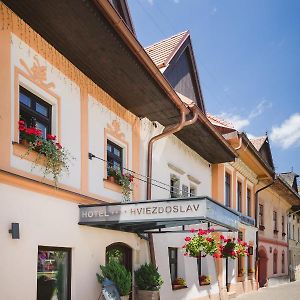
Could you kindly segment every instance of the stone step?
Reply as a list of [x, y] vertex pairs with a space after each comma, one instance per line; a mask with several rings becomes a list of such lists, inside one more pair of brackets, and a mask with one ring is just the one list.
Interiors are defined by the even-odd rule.
[[236, 298], [237, 294], [235, 291], [230, 291], [232, 292], [228, 292], [228, 298], [229, 300], [232, 299]]

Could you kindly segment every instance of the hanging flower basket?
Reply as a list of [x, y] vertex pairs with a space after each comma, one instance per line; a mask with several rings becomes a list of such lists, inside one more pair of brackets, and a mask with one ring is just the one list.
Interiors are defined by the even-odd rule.
[[60, 143], [56, 140], [56, 136], [49, 134], [48, 133], [46, 139], [42, 137], [42, 131], [34, 127], [26, 127], [25, 120], [21, 120], [17, 123], [19, 124], [20, 139], [20, 143], [26, 146], [28, 149], [24, 155], [22, 156], [23, 158], [29, 155], [33, 151], [38, 153], [37, 159], [32, 163], [34, 168], [42, 158], [44, 162], [44, 170], [43, 168], [44, 177], [51, 175], [53, 179], [56, 187], [59, 179], [63, 172], [69, 172], [69, 164], [72, 158], [68, 150], [62, 147]]
[[184, 256], [196, 257], [197, 258], [201, 256], [205, 257], [207, 255], [211, 255], [215, 254], [218, 250], [218, 242], [215, 236], [212, 235], [213, 229], [204, 230], [200, 229], [196, 231], [192, 229], [191, 232], [195, 234], [191, 237], [187, 236], [185, 239], [185, 244], [183, 247], [185, 250]]
[[234, 259], [241, 256], [249, 256], [248, 250], [249, 246], [246, 242], [241, 241], [240, 239], [230, 238], [226, 239], [223, 235], [218, 236], [214, 233], [213, 235], [214, 229], [210, 229], [206, 230], [199, 229], [198, 232], [191, 228], [191, 232], [194, 234], [192, 237], [188, 236], [185, 239], [185, 243], [182, 247], [185, 251], [184, 255], [197, 258], [201, 256], [211, 255], [215, 258], [230, 258]]

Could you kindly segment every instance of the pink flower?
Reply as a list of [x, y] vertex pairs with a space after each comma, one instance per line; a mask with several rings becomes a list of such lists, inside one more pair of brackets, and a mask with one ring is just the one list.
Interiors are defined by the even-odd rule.
[[46, 138], [49, 140], [53, 140], [52, 141], [56, 140], [56, 136], [55, 135], [47, 134]]
[[185, 251], [184, 256], [188, 256], [188, 253], [186, 252]]
[[182, 248], [186, 248], [186, 245], [183, 245]]
[[194, 227], [193, 229], [192, 227], [190, 230], [191, 233], [194, 233], [195, 231]]
[[57, 142], [56, 145], [58, 149], [62, 149], [62, 148], [61, 144]]
[[223, 240], [225, 239], [224, 235], [220, 235], [220, 239]]
[[187, 241], [187, 242], [191, 240], [191, 237], [185, 237], [185, 241]]

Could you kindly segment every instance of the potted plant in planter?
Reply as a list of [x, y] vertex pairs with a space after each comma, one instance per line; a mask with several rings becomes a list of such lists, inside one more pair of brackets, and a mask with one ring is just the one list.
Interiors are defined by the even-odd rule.
[[122, 300], [124, 300], [129, 299], [129, 295], [131, 291], [132, 287], [132, 277], [130, 272], [126, 270], [126, 269], [118, 260], [114, 259], [110, 260], [105, 266], [101, 265], [100, 264], [101, 273], [103, 274], [96, 274], [99, 283], [102, 284], [103, 280], [107, 278], [114, 282], [118, 290]]
[[172, 282], [172, 286], [173, 290], [185, 288], [187, 287], [186, 282], [184, 278], [179, 277], [177, 278]]
[[159, 290], [161, 286], [163, 283], [163, 281], [159, 273], [158, 274], [158, 269], [152, 264], [148, 264], [146, 263], [139, 268], [139, 269], [134, 272], [135, 274], [135, 282], [137, 286], [138, 290], [137, 292], [138, 296], [138, 299], [145, 300], [158, 300], [159, 298]]
[[211, 279], [209, 275], [202, 275], [201, 277], [200, 275], [199, 282], [201, 286], [207, 285], [210, 285], [211, 281]]
[[21, 120], [19, 122], [20, 142], [28, 148], [27, 152], [22, 156], [25, 157], [31, 153], [29, 152], [35, 151], [38, 155], [36, 159], [33, 163], [33, 167], [35, 167], [41, 159], [44, 161], [44, 168], [43, 172], [44, 176], [51, 175], [54, 181], [56, 187], [57, 186], [59, 178], [63, 172], [69, 172], [69, 163], [72, 158], [68, 150], [62, 147], [60, 143], [56, 139], [56, 135], [47, 134], [46, 138], [42, 138], [42, 131], [34, 127], [26, 127], [25, 121]]

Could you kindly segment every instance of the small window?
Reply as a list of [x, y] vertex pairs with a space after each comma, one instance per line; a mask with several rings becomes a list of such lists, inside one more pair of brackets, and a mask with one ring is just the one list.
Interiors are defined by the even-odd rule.
[[190, 197], [193, 197], [197, 195], [197, 188], [196, 187], [191, 185], [190, 188]]
[[237, 183], [237, 210], [240, 212], [242, 212], [242, 184], [239, 180]]
[[225, 174], [225, 206], [230, 207], [231, 205], [231, 176], [227, 171]]
[[274, 231], [277, 231], [278, 230], [277, 221], [277, 212], [275, 211], [273, 211], [273, 225]]
[[277, 250], [274, 250], [273, 257], [273, 274], [277, 274], [277, 258], [278, 260], [277, 254]]
[[185, 197], [189, 197], [189, 190], [188, 186], [184, 185], [182, 185], [182, 196]]
[[259, 204], [259, 226], [263, 226], [264, 224], [264, 206], [261, 204]]
[[112, 168], [116, 169], [117, 170], [122, 170], [123, 166], [123, 148], [121, 147], [109, 140], [107, 140], [107, 169]]
[[170, 247], [168, 248], [169, 252], [169, 262], [170, 272], [171, 282], [173, 283], [178, 276], [178, 262], [177, 258], [178, 250], [177, 248], [172, 248]]
[[170, 178], [170, 197], [173, 198], [178, 198], [180, 194], [180, 181], [178, 177], [174, 175], [171, 175]]
[[37, 300], [41, 300], [48, 299], [52, 300], [56, 299], [65, 300], [71, 300], [71, 249], [66, 248], [42, 247], [41, 246], [38, 248], [37, 269]]
[[284, 251], [282, 252], [281, 263], [282, 268], [281, 272], [284, 273], [285, 273], [285, 255]]
[[292, 230], [292, 239], [295, 240], [295, 226], [293, 223]]
[[19, 114], [21, 119], [25, 121], [27, 127], [36, 127], [42, 131], [42, 138], [46, 138], [47, 134], [51, 134], [51, 126], [52, 110], [52, 106], [24, 88], [20, 85], [19, 94], [19, 107], [20, 109]]
[[282, 214], [282, 234], [286, 233], [285, 232], [285, 218]]
[[251, 207], [252, 203], [251, 202], [252, 194], [250, 188], [247, 188], [247, 215], [250, 216], [251, 216]]

